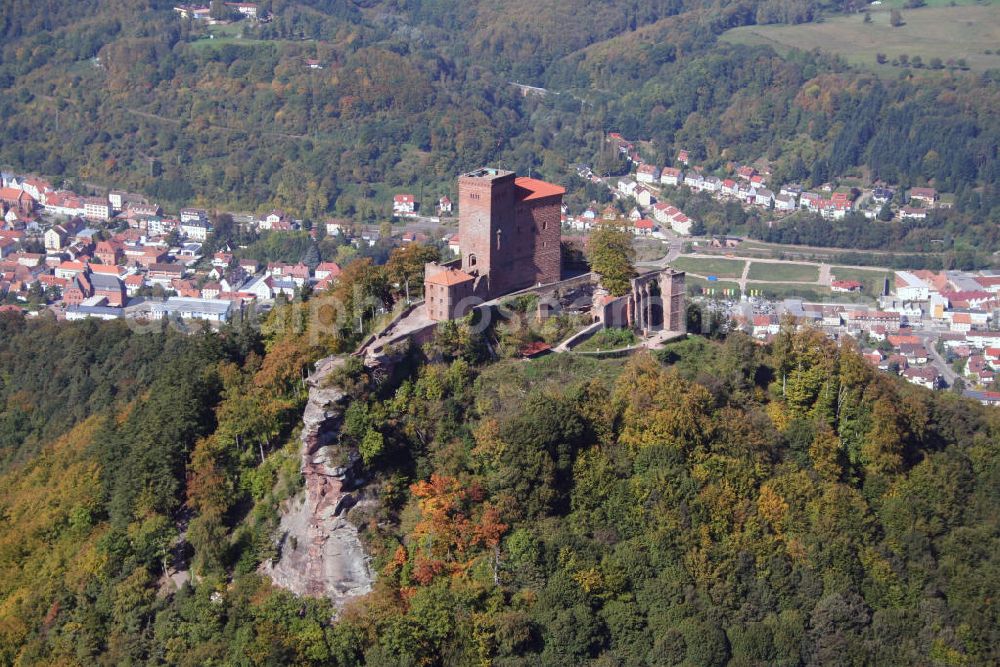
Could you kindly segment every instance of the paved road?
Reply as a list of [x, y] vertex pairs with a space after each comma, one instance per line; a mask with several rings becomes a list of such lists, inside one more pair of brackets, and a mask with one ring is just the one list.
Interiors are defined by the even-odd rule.
[[959, 376], [940, 354], [935, 347], [938, 334], [935, 332], [919, 332], [919, 336], [933, 361], [934, 365], [941, 374], [949, 387], [954, 385], [955, 381]]

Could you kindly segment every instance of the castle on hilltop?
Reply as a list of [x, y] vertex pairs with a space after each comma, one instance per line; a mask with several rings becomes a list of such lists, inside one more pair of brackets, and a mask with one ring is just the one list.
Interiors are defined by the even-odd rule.
[[[685, 327], [685, 274], [668, 267], [644, 271], [632, 279], [628, 294], [612, 297], [589, 275], [562, 282], [561, 241], [561, 206], [565, 188], [539, 180], [516, 176], [514, 172], [490, 168], [482, 168], [459, 176], [459, 259], [442, 264], [431, 262], [424, 265], [425, 319], [434, 322], [461, 318], [483, 303], [514, 292], [530, 289], [548, 299], [540, 306], [539, 319], [568, 305], [579, 310], [581, 299], [590, 303], [587, 307], [595, 322], [607, 327], [625, 327], [638, 331], [644, 336], [684, 333]], [[570, 295], [576, 295], [576, 304], [564, 303]], [[576, 279], [580, 284], [568, 285]]]
[[561, 277], [560, 223], [563, 188], [537, 179], [516, 176], [512, 171], [482, 168], [459, 176], [459, 231], [460, 259], [446, 264], [428, 263], [425, 267], [425, 298], [428, 317], [436, 322], [464, 316], [470, 310], [473, 299], [488, 300], [521, 289], [559, 281]]

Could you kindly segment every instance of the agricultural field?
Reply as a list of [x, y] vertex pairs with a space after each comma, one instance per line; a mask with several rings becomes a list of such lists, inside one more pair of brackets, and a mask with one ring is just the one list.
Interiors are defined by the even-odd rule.
[[[727, 32], [721, 39], [733, 43], [771, 46], [781, 54], [793, 49], [808, 50], [816, 48], [838, 54], [853, 65], [870, 68], [885, 76], [895, 76], [905, 68], [892, 66], [892, 61], [905, 54], [909, 59], [919, 55], [925, 65], [923, 69], [907, 68], [911, 73], [930, 72], [926, 67], [934, 57], [944, 62], [964, 60], [969, 70], [978, 71], [1000, 67], [1000, 9], [995, 2], [954, 6], [930, 6], [917, 9], [901, 9], [903, 26], [890, 27], [890, 4], [887, 2], [871, 13], [871, 23], [864, 23], [862, 14], [835, 17], [820, 22], [795, 25], [758, 25], [741, 27]], [[888, 63], [881, 65], [875, 61], [878, 53], [886, 54]], [[929, 4], [941, 5], [946, 3], [934, 2]]]
[[671, 267], [681, 271], [694, 273], [705, 276], [716, 276], [720, 278], [741, 278], [745, 264], [743, 260], [705, 258], [695, 257], [679, 257], [670, 263]]
[[815, 265], [789, 264], [762, 262], [752, 262], [747, 279], [756, 280], [762, 280], [778, 282], [817, 282], [819, 278], [819, 267]]

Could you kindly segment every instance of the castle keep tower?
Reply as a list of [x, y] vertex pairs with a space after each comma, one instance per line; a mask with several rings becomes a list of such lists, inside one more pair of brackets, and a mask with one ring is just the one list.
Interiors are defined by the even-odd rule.
[[538, 284], [558, 281], [561, 276], [560, 225], [562, 196], [565, 192], [564, 188], [536, 179], [515, 176], [514, 172], [484, 168], [459, 176], [459, 231], [462, 259], [462, 270], [485, 281], [489, 298]]
[[518, 177], [512, 171], [482, 168], [459, 176], [459, 216], [460, 260], [446, 267], [435, 264], [425, 266], [425, 292], [430, 318], [438, 320], [464, 316], [467, 306], [460, 305], [470, 296], [488, 300], [516, 290], [557, 281], [561, 279], [560, 223], [563, 188], [537, 179]]
[[500, 264], [500, 251], [509, 240], [505, 237], [512, 226], [515, 191], [515, 172], [484, 168], [460, 176], [458, 180], [459, 198], [459, 229], [461, 260], [461, 269], [467, 273], [485, 276], [490, 274], [492, 268]]

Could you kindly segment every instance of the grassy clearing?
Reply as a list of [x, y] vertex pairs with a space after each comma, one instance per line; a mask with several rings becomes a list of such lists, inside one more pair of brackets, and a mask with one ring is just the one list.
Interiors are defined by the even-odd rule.
[[671, 262], [671, 267], [682, 271], [695, 273], [706, 276], [713, 275], [722, 278], [741, 278], [745, 263], [743, 260], [725, 259], [710, 259], [690, 257], [680, 257]]
[[277, 45], [278, 41], [268, 40], [246, 39], [239, 37], [216, 37], [214, 38], [205, 38], [189, 43], [192, 48], [204, 50], [209, 49], [218, 49], [228, 45], [232, 45], [251, 48], [264, 47], [272, 47]]
[[593, 351], [614, 350], [632, 346], [638, 342], [636, 335], [630, 330], [626, 329], [612, 328], [600, 330], [574, 349], [578, 351]]
[[738, 284], [734, 282], [724, 281], [709, 281], [693, 276], [688, 275], [686, 278], [686, 285], [690, 294], [695, 295], [718, 296], [739, 296], [741, 292]]
[[807, 286], [784, 283], [748, 283], [748, 290], [751, 294], [773, 299], [795, 298], [810, 302], [872, 303], [872, 299], [862, 294], [834, 293], [828, 288], [820, 286]]
[[477, 381], [479, 389], [487, 399], [502, 404], [535, 389], [557, 391], [562, 391], [581, 384], [591, 378], [598, 378], [610, 383], [619, 374], [624, 362], [620, 360], [604, 360], [567, 354], [552, 354], [527, 361], [511, 359], [486, 366]]
[[633, 247], [636, 253], [636, 261], [641, 262], [658, 260], [664, 256], [668, 251], [668, 245], [659, 239], [638, 238], [633, 241]]
[[773, 299], [798, 298], [808, 301], [829, 301], [832, 293], [829, 288], [818, 286], [813, 287], [780, 283], [752, 283], [747, 286], [748, 292], [753, 295], [758, 295]]
[[881, 270], [850, 266], [833, 266], [831, 269], [831, 275], [837, 280], [854, 280], [863, 281], [869, 279], [879, 279], [885, 277], [893, 277], [894, 273], [892, 270]]
[[[852, 64], [873, 69], [886, 76], [898, 76], [900, 72], [931, 73], [928, 69], [918, 70], [876, 64], [876, 53], [885, 53], [890, 62], [899, 55], [920, 56], [925, 64], [935, 56], [943, 61], [964, 59], [971, 70], [978, 71], [1000, 67], [1000, 55], [994, 52], [1000, 47], [1000, 14], [995, 3], [928, 7], [917, 9], [901, 9], [904, 25], [893, 29], [889, 24], [889, 2], [871, 13], [872, 22], [865, 24], [861, 14], [834, 17], [817, 24], [747, 26], [728, 31], [722, 38], [732, 43], [773, 46], [780, 54], [792, 49], [809, 50], [817, 48], [839, 54]], [[995, 51], [986, 55], [985, 50]]]
[[817, 282], [819, 278], [819, 267], [814, 265], [768, 263], [764, 262], [752, 262], [748, 274], [748, 278], [754, 280], [763, 280], [779, 282]]
[[862, 289], [864, 293], [874, 297], [881, 293], [883, 285], [883, 281], [887, 276], [891, 281], [894, 275], [892, 271], [880, 271], [855, 267], [835, 266], [831, 268], [831, 274], [834, 280], [855, 280], [860, 282], [864, 285]]
[[243, 37], [246, 24], [242, 22], [237, 22], [226, 25], [214, 25], [207, 28], [208, 35], [202, 37], [190, 43], [191, 48], [202, 49], [217, 49], [227, 45], [232, 45], [246, 47], [275, 47], [288, 44], [301, 44], [313, 41], [309, 40], [294, 41], [290, 40], [263, 40]]

